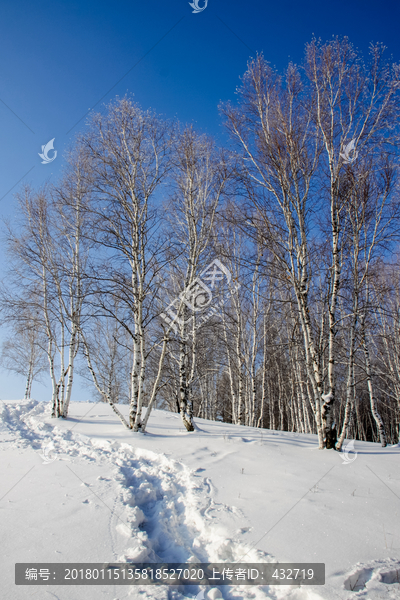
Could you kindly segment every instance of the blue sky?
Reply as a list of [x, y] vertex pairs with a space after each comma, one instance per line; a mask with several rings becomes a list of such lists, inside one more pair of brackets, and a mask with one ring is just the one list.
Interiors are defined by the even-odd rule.
[[[21, 178], [37, 186], [58, 175], [63, 163], [62, 153], [85, 123], [85, 116], [89, 109], [97, 109], [117, 95], [132, 94], [143, 108], [151, 107], [168, 117], [176, 117], [183, 122], [193, 122], [200, 129], [223, 139], [223, 130], [218, 113], [218, 102], [234, 98], [235, 89], [250, 57], [260, 52], [279, 69], [283, 69], [289, 60], [301, 62], [304, 45], [314, 35], [328, 41], [333, 35], [347, 35], [356, 47], [366, 56], [370, 42], [383, 42], [395, 61], [400, 61], [400, 1], [342, 0], [327, 2], [286, 0], [282, 2], [223, 0], [208, 0], [207, 9], [194, 15], [187, 0], [160, 1], [116, 0], [112, 2], [42, 0], [38, 2], [16, 0], [0, 6], [0, 128], [2, 141], [0, 148], [0, 217], [12, 219], [15, 211], [14, 189], [7, 193]], [[17, 398], [23, 395], [24, 381], [0, 372], [0, 398]], [[42, 145], [53, 139], [58, 154], [53, 163], [43, 165], [38, 155]], [[91, 394], [78, 385], [75, 399], [87, 399]], [[36, 384], [33, 395], [38, 397], [44, 389]]]

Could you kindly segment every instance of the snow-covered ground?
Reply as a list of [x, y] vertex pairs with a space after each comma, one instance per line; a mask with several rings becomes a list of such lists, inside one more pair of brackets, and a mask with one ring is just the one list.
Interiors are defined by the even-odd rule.
[[164, 586], [115, 586], [31, 587], [14, 585], [15, 562], [77, 562], [106, 563], [110, 561], [193, 562], [324, 562], [326, 566], [326, 585], [309, 587], [267, 586], [232, 586], [208, 591], [210, 598], [314, 600], [400, 599], [400, 446], [381, 449], [378, 444], [355, 442], [356, 459], [346, 463], [341, 453], [318, 450], [316, 436], [249, 428], [196, 419], [197, 432], [186, 433], [177, 414], [156, 410], [151, 415], [147, 434], [135, 434], [125, 429], [107, 404], [71, 403], [69, 420], [51, 420], [48, 403], [32, 401], [0, 401], [0, 481], [1, 599], [120, 600], [127, 598], [183, 599], [197, 596], [201, 588], [192, 585], [179, 590]]

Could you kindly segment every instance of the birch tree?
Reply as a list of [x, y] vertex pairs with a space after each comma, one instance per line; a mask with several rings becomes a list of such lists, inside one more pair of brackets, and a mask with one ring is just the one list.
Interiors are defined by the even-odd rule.
[[13, 321], [12, 336], [6, 338], [1, 347], [0, 362], [1, 367], [24, 377], [26, 381], [24, 399], [28, 399], [32, 397], [32, 386], [34, 381], [40, 378], [43, 373], [47, 370], [46, 356], [43, 347], [43, 337], [38, 324], [31, 312], [22, 319], [20, 313], [17, 321]]
[[[209, 304], [210, 299], [198, 282], [198, 278], [211, 255], [215, 217], [229, 174], [229, 167], [223, 154], [215, 146], [212, 140], [197, 134], [192, 127], [185, 128], [178, 138], [175, 150], [173, 178], [173, 191], [167, 210], [170, 227], [174, 234], [175, 245], [178, 258], [174, 261], [174, 277], [176, 294], [179, 300], [174, 300], [176, 313], [176, 322], [179, 326], [179, 395], [179, 404], [182, 421], [187, 431], [193, 431], [193, 405], [190, 388], [194, 380], [196, 365], [196, 343], [197, 337], [196, 314]], [[183, 283], [183, 293], [179, 288]], [[180, 283], [178, 273], [182, 278]], [[209, 276], [204, 274], [205, 280]], [[191, 340], [187, 339], [191, 333]]]
[[[314, 41], [306, 47], [305, 72], [308, 79], [303, 79], [298, 68], [291, 64], [282, 78], [260, 57], [250, 62], [239, 92], [239, 108], [228, 104], [222, 107], [228, 129], [242, 154], [244, 163], [243, 178], [248, 181], [248, 196], [256, 211], [261, 235], [272, 252], [281, 273], [291, 284], [296, 301], [303, 339], [307, 373], [313, 392], [313, 405], [320, 447], [335, 448], [336, 438], [333, 410], [336, 394], [336, 365], [337, 305], [341, 282], [344, 233], [346, 229], [346, 206], [351, 198], [340, 185], [340, 174], [348, 159], [353, 160], [345, 143], [351, 131], [360, 153], [368, 148], [376, 152], [397, 140], [393, 125], [398, 116], [399, 68], [394, 64], [392, 68], [382, 63], [382, 47], [372, 47], [370, 66], [364, 68], [356, 59], [356, 54], [345, 38], [322, 44]], [[327, 239], [330, 255], [324, 278], [328, 289], [326, 315], [328, 323], [327, 390], [324, 390], [324, 369], [317, 334], [318, 317], [313, 311], [316, 305], [313, 299], [323, 266], [317, 259], [322, 234]], [[313, 217], [319, 211], [321, 218]]]
[[9, 276], [12, 287], [3, 298], [2, 305], [9, 321], [15, 320], [20, 312], [34, 312], [47, 341], [46, 350], [52, 387], [52, 417], [59, 417], [63, 415], [63, 395], [65, 376], [64, 354], [65, 350], [65, 315], [62, 310], [63, 305], [59, 292], [59, 268], [53, 269], [56, 252], [52, 230], [53, 222], [49, 191], [45, 189], [35, 193], [27, 186], [19, 196], [20, 220], [18, 231], [13, 230], [9, 225], [8, 234], [8, 249], [12, 269]]
[[101, 282], [103, 294], [118, 295], [127, 309], [130, 316], [121, 323], [132, 339], [133, 349], [130, 389], [129, 427], [136, 431], [141, 428], [146, 362], [148, 355], [146, 333], [154, 316], [151, 309], [157, 295], [157, 280], [155, 276], [159, 267], [158, 259], [162, 249], [162, 241], [156, 232], [159, 226], [157, 219], [156, 197], [171, 168], [171, 151], [174, 134], [172, 125], [162, 121], [150, 111], [143, 111], [128, 99], [124, 98], [108, 105], [106, 115], [96, 114], [91, 119], [88, 132], [83, 135], [81, 142], [90, 164], [90, 182], [92, 187], [91, 218], [96, 230], [96, 242], [104, 263], [113, 266], [104, 276], [101, 268], [93, 272], [94, 277]]

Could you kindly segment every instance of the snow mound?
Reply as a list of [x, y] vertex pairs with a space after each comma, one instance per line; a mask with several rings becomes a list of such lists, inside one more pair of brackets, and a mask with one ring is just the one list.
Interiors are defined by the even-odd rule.
[[347, 573], [344, 585], [345, 589], [354, 592], [348, 599], [367, 599], [398, 600], [400, 597], [400, 560], [389, 558], [388, 559], [378, 560], [367, 563], [359, 563]]

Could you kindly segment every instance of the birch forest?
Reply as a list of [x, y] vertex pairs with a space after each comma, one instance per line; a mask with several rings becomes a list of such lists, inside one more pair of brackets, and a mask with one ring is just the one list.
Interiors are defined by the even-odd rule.
[[[317, 434], [320, 448], [340, 450], [345, 438], [392, 444], [399, 442], [400, 404], [400, 211], [399, 178], [400, 68], [388, 58], [382, 45], [371, 46], [365, 61], [347, 39], [333, 39], [325, 44], [313, 39], [306, 47], [302, 65], [290, 64], [280, 73], [261, 55], [249, 61], [232, 103], [220, 102], [221, 140], [213, 139], [192, 126], [167, 119], [139, 106], [130, 96], [115, 99], [92, 115], [69, 148], [62, 177], [37, 190], [26, 184], [16, 195], [19, 206], [16, 219], [3, 225], [7, 271], [0, 288], [0, 320], [7, 337], [1, 352], [1, 365], [26, 377], [26, 399], [38, 377], [51, 382], [52, 417], [67, 418], [77, 376], [85, 381], [94, 400], [108, 403], [121, 420], [121, 426], [144, 433], [153, 407], [180, 413], [185, 429], [194, 432], [196, 417], [267, 429]], [[120, 404], [129, 404], [129, 417], [123, 417]]]

